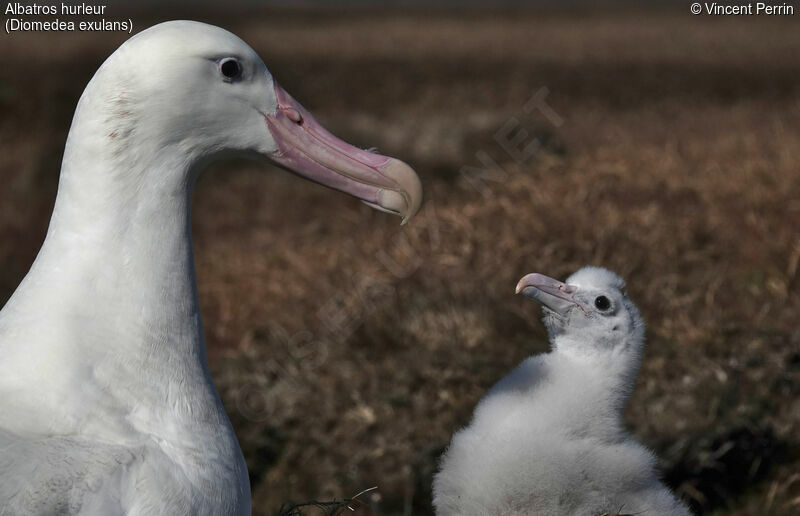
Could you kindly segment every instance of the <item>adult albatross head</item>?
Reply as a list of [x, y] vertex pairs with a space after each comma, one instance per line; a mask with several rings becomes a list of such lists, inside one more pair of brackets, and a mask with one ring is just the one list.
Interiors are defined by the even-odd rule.
[[[323, 128], [310, 113], [277, 83], [255, 51], [235, 35], [218, 27], [192, 21], [171, 21], [149, 28], [125, 42], [102, 66], [87, 88], [78, 108], [79, 113], [84, 105], [95, 118], [91, 123], [96, 153], [117, 155], [128, 170], [136, 170], [136, 162], [179, 155], [181, 163], [174, 163], [175, 174], [196, 172], [198, 166], [221, 154], [242, 153], [260, 156], [307, 179], [354, 196], [376, 209], [400, 215], [405, 222], [411, 219], [420, 207], [422, 195], [419, 179], [412, 169], [401, 161], [357, 148], [342, 141]], [[90, 138], [77, 126], [77, 116], [72, 128], [84, 140]], [[155, 174], [164, 175], [163, 167], [148, 167]], [[149, 177], [143, 181], [161, 181], [165, 179]]]

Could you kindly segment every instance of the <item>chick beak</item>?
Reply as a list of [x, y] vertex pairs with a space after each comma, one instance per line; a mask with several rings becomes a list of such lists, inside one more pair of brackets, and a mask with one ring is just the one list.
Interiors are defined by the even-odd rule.
[[577, 291], [577, 286], [569, 285], [542, 274], [533, 273], [527, 275], [520, 279], [516, 287], [516, 294], [520, 294], [536, 301], [545, 307], [557, 313], [562, 316], [565, 316], [569, 310], [575, 306], [581, 306], [575, 295]]

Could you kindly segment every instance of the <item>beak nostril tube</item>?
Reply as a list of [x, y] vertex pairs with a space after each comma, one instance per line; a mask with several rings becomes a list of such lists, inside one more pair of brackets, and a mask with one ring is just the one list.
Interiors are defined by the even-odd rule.
[[282, 107], [281, 109], [288, 119], [298, 124], [302, 124], [303, 118], [300, 112], [296, 109], [289, 107]]

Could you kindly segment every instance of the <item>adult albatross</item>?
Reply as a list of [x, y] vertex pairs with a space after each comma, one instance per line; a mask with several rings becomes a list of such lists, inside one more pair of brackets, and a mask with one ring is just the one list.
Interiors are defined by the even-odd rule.
[[44, 244], [31, 269], [0, 314], [0, 514], [128, 514], [250, 514], [250, 495], [247, 471], [237, 440], [209, 375], [194, 274], [190, 226], [191, 190], [199, 167], [213, 158], [233, 152], [256, 154], [313, 181], [350, 194], [376, 208], [410, 219], [421, 205], [421, 187], [415, 172], [402, 162], [348, 145], [324, 130], [307, 111], [276, 83], [259, 57], [245, 42], [223, 29], [187, 20], [159, 24], [131, 38], [107, 59], [89, 83], [78, 104], [66, 144], [56, 202]]

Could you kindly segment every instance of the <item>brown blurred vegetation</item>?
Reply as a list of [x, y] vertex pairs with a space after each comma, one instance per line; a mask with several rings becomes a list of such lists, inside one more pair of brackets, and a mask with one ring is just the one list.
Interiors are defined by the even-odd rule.
[[[527, 356], [548, 346], [536, 305], [512, 295], [517, 278], [533, 270], [562, 278], [586, 263], [607, 266], [623, 275], [648, 324], [648, 350], [626, 418], [633, 432], [661, 455], [666, 478], [699, 511], [723, 515], [796, 514], [800, 509], [800, 295], [800, 35], [794, 19], [692, 17], [682, 3], [672, 11], [381, 11], [314, 14], [297, 10], [202, 18], [236, 32], [258, 51], [279, 81], [335, 133], [363, 147], [375, 146], [414, 165], [423, 180], [427, 202], [416, 222], [402, 229], [398, 220], [265, 165], [237, 161], [215, 164], [196, 186], [194, 223], [198, 280], [214, 377], [234, 423], [251, 469], [255, 514], [272, 514], [284, 502], [347, 497], [376, 484], [381, 494], [366, 497], [375, 514], [428, 514], [431, 476], [437, 455], [486, 389]], [[3, 34], [0, 74], [0, 301], [5, 300], [23, 277], [42, 241], [56, 189], [60, 157], [74, 105], [94, 70], [125, 36], [96, 34]], [[495, 135], [505, 126], [524, 140], [542, 143], [531, 159], [518, 163], [503, 149]], [[524, 104], [544, 86], [560, 125], [537, 110], [525, 113]], [[496, 161], [500, 169], [488, 174], [477, 153]], [[151, 23], [142, 17], [133, 20], [138, 31]]]

